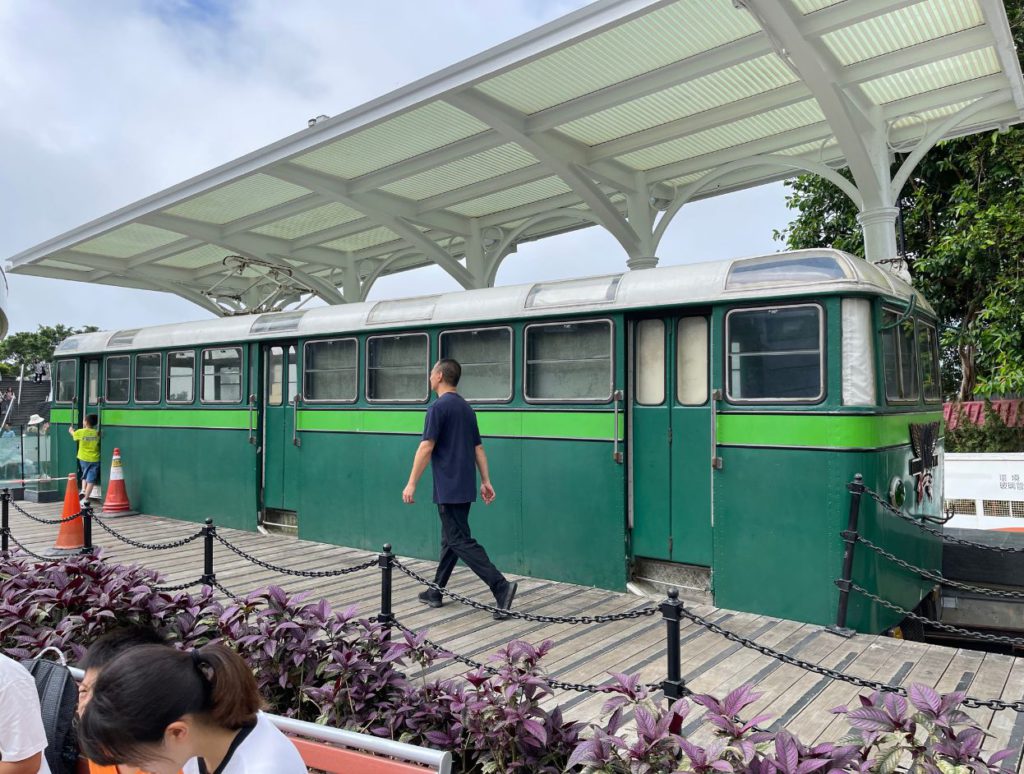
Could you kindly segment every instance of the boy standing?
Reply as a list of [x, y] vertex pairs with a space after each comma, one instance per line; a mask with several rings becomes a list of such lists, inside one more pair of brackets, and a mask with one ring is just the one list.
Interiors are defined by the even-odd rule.
[[100, 466], [100, 433], [97, 427], [99, 417], [95, 414], [90, 414], [85, 417], [82, 429], [76, 430], [69, 426], [69, 432], [78, 445], [77, 455], [83, 486], [80, 503], [84, 507], [87, 503], [93, 488], [98, 483]]

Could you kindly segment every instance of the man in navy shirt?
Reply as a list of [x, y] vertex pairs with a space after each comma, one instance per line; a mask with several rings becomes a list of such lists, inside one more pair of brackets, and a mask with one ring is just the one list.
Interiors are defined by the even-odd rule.
[[[487, 460], [482, 444], [474, 411], [456, 390], [461, 374], [461, 366], [454, 359], [442, 359], [430, 370], [430, 387], [439, 397], [428, 409], [421, 443], [417, 450], [408, 482], [403, 492], [403, 503], [413, 504], [417, 484], [429, 462], [433, 473], [433, 500], [437, 505], [442, 527], [441, 554], [434, 581], [438, 586], [445, 587], [459, 558], [488, 585], [500, 610], [508, 611], [517, 590], [517, 583], [508, 581], [490, 560], [484, 548], [472, 537], [468, 520], [471, 505], [476, 499], [476, 467], [481, 477], [480, 495], [487, 506], [496, 498], [490, 480]], [[430, 589], [419, 594], [419, 601], [432, 607], [442, 607], [443, 601], [440, 592]], [[499, 620], [507, 618], [507, 613], [495, 612], [494, 619]]]

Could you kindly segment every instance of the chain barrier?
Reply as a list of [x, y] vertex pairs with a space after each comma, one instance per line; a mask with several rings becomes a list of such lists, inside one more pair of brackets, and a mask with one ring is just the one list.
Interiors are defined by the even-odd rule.
[[[873, 680], [862, 678], [799, 659], [743, 637], [723, 628], [684, 608], [680, 611], [682, 616], [699, 625], [735, 643], [782, 662], [816, 674], [863, 688], [869, 688], [876, 691], [896, 693], [902, 696], [907, 696], [907, 689]], [[1011, 709], [1024, 714], [1024, 699], [1011, 702], [995, 699], [982, 700], [967, 696], [962, 703], [970, 708], [985, 708], [996, 710]]]
[[998, 589], [994, 589], [976, 586], [947, 578], [940, 573], [915, 566], [898, 557], [861, 535], [856, 535], [855, 539], [880, 555], [901, 567], [909, 571], [934, 582], [980, 595], [1011, 599], [1024, 599], [1024, 592], [1011, 591]]
[[7, 534], [8, 538], [24, 553], [36, 559], [47, 562], [53, 562], [63, 557], [48, 557], [35, 553], [29, 549], [14, 537], [14, 535], [8, 529]]
[[219, 582], [214, 580], [212, 586], [223, 594], [237, 603], [244, 604], [244, 599], [236, 595]]
[[178, 540], [161, 543], [146, 543], [134, 540], [120, 533], [108, 525], [97, 515], [94, 512], [91, 519], [116, 539], [130, 546], [142, 549], [155, 551], [160, 550], [167, 550], [182, 547], [202, 537], [204, 533], [200, 530], [190, 536]]
[[176, 592], [185, 590], [201, 584], [201, 580], [195, 580], [186, 583], [169, 586], [152, 586], [153, 590], [161, 592]]
[[60, 525], [74, 520], [82, 516], [83, 512], [81, 511], [72, 515], [58, 519], [45, 519], [29, 513], [12, 500], [8, 502], [18, 513], [35, 522], [46, 525]]
[[[679, 605], [678, 615], [724, 638], [768, 657], [813, 673], [862, 688], [907, 695], [905, 688], [854, 676], [782, 653], [730, 631]], [[540, 623], [596, 624], [641, 618], [659, 613], [661, 606], [652, 605], [617, 614], [571, 617], [538, 615], [502, 609], [469, 598], [439, 586], [392, 557], [391, 563], [406, 575], [419, 583], [467, 606], [491, 613], [501, 613], [517, 619]], [[349, 574], [380, 565], [378, 556], [357, 566], [331, 571], [299, 571], [270, 564], [248, 554], [217, 534], [208, 526], [211, 533], [208, 538], [216, 537], [224, 546], [244, 559], [268, 570], [303, 577], [322, 578]], [[866, 538], [856, 535], [855, 539], [903, 568], [934, 581], [977, 593], [1024, 599], [1024, 593], [996, 591], [954, 582], [937, 573], [916, 567], [895, 556]], [[963, 706], [997, 711], [1009, 709], [1024, 714], [1024, 699], [1011, 701], [965, 697]], [[145, 544], [121, 536], [93, 515], [97, 522], [114, 536], [133, 546], [154, 550], [183, 546], [207, 534], [206, 528], [184, 539], [164, 544]], [[153, 586], [154, 590], [168, 592], [179, 591], [199, 585], [208, 577], [212, 579], [211, 585], [228, 598], [244, 604], [243, 600], [215, 579], [212, 575], [187, 583], [168, 586]], [[610, 692], [610, 686], [569, 683], [544, 677], [544, 682], [552, 688], [593, 694]], [[462, 664], [494, 674], [498, 671], [494, 667], [450, 651], [434, 641], [425, 638], [423, 642]], [[851, 582], [850, 587], [883, 605], [916, 619], [960, 633], [967, 631], [909, 613]], [[4, 533], [22, 552], [38, 560], [52, 562], [56, 559], [31, 552], [5, 528]], [[1022, 640], [994, 635], [974, 635], [990, 641], [1019, 645]], [[32, 516], [16, 505], [17, 510], [32, 519], [44, 523], [58, 524], [79, 517], [82, 513], [57, 521], [45, 521]], [[419, 635], [392, 617], [391, 624], [415, 637]], [[661, 690], [669, 683], [649, 683], [644, 686], [653, 691]], [[692, 693], [683, 685], [680, 689], [686, 694]], [[877, 502], [876, 494], [867, 490]]]
[[893, 506], [884, 500], [882, 496], [870, 489], [865, 488], [864, 493], [869, 495], [874, 501], [886, 511], [912, 524], [921, 530], [932, 534], [942, 539], [943, 541], [990, 551], [1009, 554], [1024, 553], [1024, 546], [1012, 547], [988, 545], [949, 535], [942, 530], [927, 526], [912, 516]]
[[[425, 638], [421, 641], [426, 645], [439, 651], [450, 659], [475, 669], [479, 669], [491, 675], [498, 675], [501, 671], [494, 667], [459, 654], [430, 639]], [[563, 682], [544, 675], [538, 677], [548, 686], [552, 688], [577, 692], [595, 694], [612, 692], [611, 686], [605, 685], [584, 684]], [[417, 632], [406, 626], [396, 619], [392, 619], [391, 623], [404, 632], [414, 637], [419, 637]], [[662, 687], [660, 683], [644, 684], [649, 689], [659, 691]]]
[[394, 566], [411, 578], [444, 596], [476, 609], [492, 613], [499, 613], [508, 617], [537, 623], [584, 624], [599, 624], [624, 620], [636, 619], [653, 615], [659, 612], [659, 608], [653, 605], [622, 613], [603, 615], [566, 617], [533, 614], [512, 610], [506, 610], [480, 602], [451, 591], [425, 578], [406, 566], [396, 558], [392, 560]]
[[1024, 648], [1024, 638], [1018, 638], [982, 632], [977, 632], [923, 616], [903, 608], [865, 589], [851, 581], [850, 588], [866, 597], [903, 616], [917, 621], [935, 628], [977, 639]]
[[291, 569], [269, 563], [252, 556], [234, 545], [217, 532], [214, 536], [220, 543], [240, 557], [265, 569], [297, 577], [316, 578], [326, 578], [346, 575], [361, 571], [378, 565], [378, 560], [376, 556], [360, 564], [350, 567], [337, 570], [321, 571], [307, 571]]

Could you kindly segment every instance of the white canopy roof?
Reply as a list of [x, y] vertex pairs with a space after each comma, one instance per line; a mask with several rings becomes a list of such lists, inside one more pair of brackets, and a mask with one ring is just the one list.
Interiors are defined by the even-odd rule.
[[[9, 266], [16, 273], [175, 292], [219, 314], [279, 309], [312, 292], [330, 303], [362, 301], [376, 277], [436, 262], [467, 289], [491, 286], [499, 264], [520, 242], [594, 224], [607, 228], [622, 245], [630, 269], [657, 265], [657, 246], [671, 218], [686, 202], [813, 170], [841, 184], [861, 210], [870, 258], [886, 257], [898, 191], [921, 156], [939, 139], [1016, 124], [1024, 111], [1024, 84], [1004, 10], [999, 0], [602, 0], [550, 24], [16, 255]], [[913, 152], [895, 179], [888, 176], [892, 151]], [[848, 165], [855, 181], [852, 185], [833, 170]], [[881, 222], [881, 237], [868, 229]]]

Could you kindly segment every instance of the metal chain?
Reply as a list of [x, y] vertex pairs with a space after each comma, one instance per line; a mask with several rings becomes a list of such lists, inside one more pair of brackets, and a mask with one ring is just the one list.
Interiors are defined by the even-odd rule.
[[851, 581], [850, 588], [870, 599], [904, 616], [936, 628], [977, 639], [995, 643], [1007, 644], [1017, 647], [1024, 647], [1024, 638], [1018, 638], [973, 631], [926, 617], [905, 609], [865, 589]]
[[493, 613], [500, 613], [509, 617], [527, 621], [543, 623], [586, 624], [603, 623], [641, 618], [659, 613], [659, 608], [655, 605], [635, 609], [624, 613], [603, 615], [570, 617], [539, 615], [504, 609], [468, 598], [428, 580], [403, 564], [398, 559], [392, 559], [393, 563], [400, 571], [422, 584], [446, 597], [456, 600], [467, 606]]
[[217, 590], [237, 603], [244, 603], [244, 600], [236, 595], [216, 580], [214, 580], [212, 584]]
[[[494, 667], [465, 656], [456, 653], [434, 641], [425, 638], [421, 641], [427, 645], [446, 654], [450, 659], [492, 675], [500, 674], [500, 670]], [[545, 675], [540, 675], [539, 677], [548, 687], [582, 693], [607, 693], [612, 691], [611, 687], [606, 685], [581, 684], [564, 682], [553, 679]], [[418, 633], [393, 618], [391, 623], [401, 630], [417, 638]], [[657, 690], [661, 688], [661, 683], [657, 684], [649, 684], [645, 687]]]
[[885, 510], [914, 525], [919, 529], [940, 537], [943, 541], [1001, 553], [1013, 554], [1024, 553], [1024, 546], [1014, 547], [992, 546], [960, 538], [947, 534], [942, 530], [927, 526], [911, 516], [887, 503], [879, 494], [869, 489], [865, 489], [865, 493], [869, 495], [873, 500]]
[[752, 640], [743, 637], [721, 627], [684, 607], [680, 609], [680, 615], [697, 624], [731, 641], [787, 664], [798, 667], [807, 671], [862, 687], [880, 691], [891, 692], [906, 695], [906, 689], [854, 676], [802, 660], [760, 644]]
[[982, 595], [1013, 599], [1024, 599], [1024, 592], [1011, 591], [974, 586], [947, 578], [940, 573], [915, 566], [896, 556], [861, 535], [855, 535], [856, 540], [904, 569], [940, 584]]
[[17, 512], [35, 522], [47, 525], [57, 525], [72, 521], [82, 516], [82, 511], [72, 515], [58, 519], [45, 519], [34, 515], [28, 512], [19, 506], [11, 499], [10, 504]]
[[55, 562], [59, 557], [49, 557], [34, 553], [17, 540], [11, 532], [7, 529], [7, 534], [9, 538], [17, 547], [30, 556], [39, 560], [47, 562]]
[[160, 592], [175, 592], [184, 590], [198, 585], [201, 583], [201, 579], [185, 583], [171, 586], [152, 586], [152, 590]]
[[374, 557], [358, 565], [337, 570], [323, 571], [308, 571], [291, 569], [272, 564], [259, 559], [245, 552], [234, 545], [218, 533], [213, 536], [224, 546], [242, 558], [265, 569], [297, 577], [318, 578], [336, 577], [346, 575], [367, 569], [378, 565], [378, 558]]
[[91, 518], [107, 532], [120, 541], [137, 548], [148, 550], [167, 550], [181, 547], [190, 543], [203, 536], [203, 530], [198, 531], [192, 535], [179, 540], [162, 543], [145, 543], [134, 540], [118, 532], [107, 524], [94, 513]]
[[[877, 691], [896, 693], [903, 696], [907, 696], [907, 690], [902, 687], [858, 677], [802, 660], [757, 643], [725, 629], [682, 607], [680, 615], [705, 628], [731, 641], [775, 659], [807, 671], [864, 688], [869, 688]], [[994, 710], [1011, 709], [1024, 714], [1024, 699], [1011, 702], [995, 699], [982, 700], [967, 696], [962, 703], [966, 706], [976, 708], [986, 708]]]

